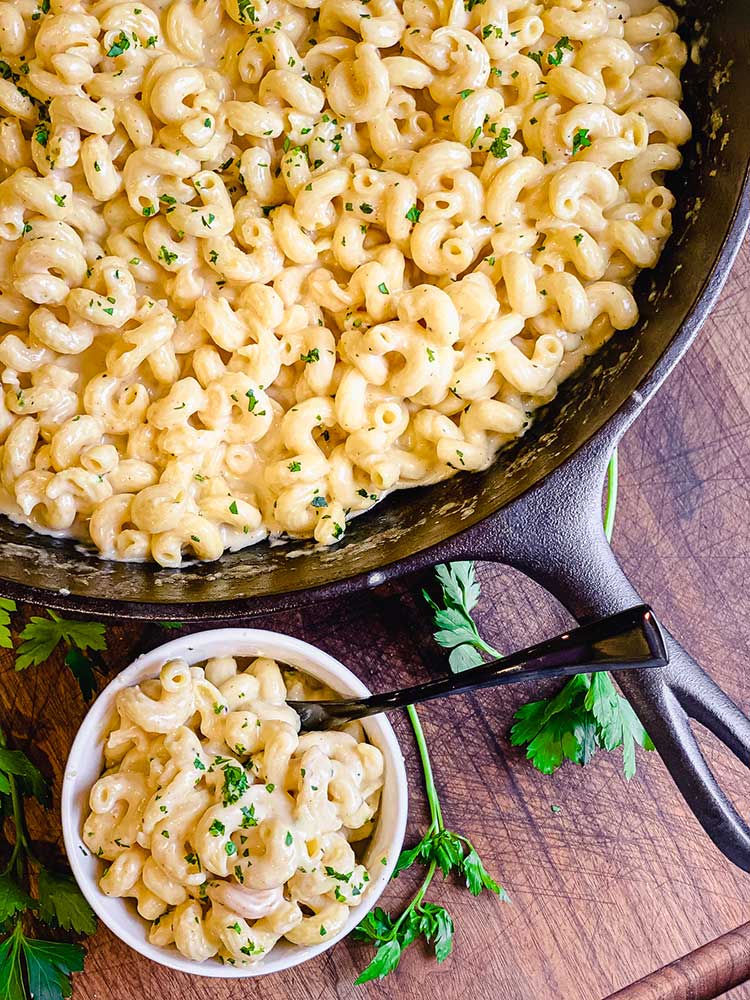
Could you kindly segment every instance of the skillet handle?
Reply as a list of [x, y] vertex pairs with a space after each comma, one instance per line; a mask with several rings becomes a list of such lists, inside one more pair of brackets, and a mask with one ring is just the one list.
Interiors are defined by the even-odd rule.
[[[604, 445], [576, 456], [545, 482], [514, 503], [515, 539], [524, 539], [517, 550], [495, 551], [495, 557], [522, 570], [556, 596], [581, 623], [643, 602], [620, 567], [603, 533], [600, 497], [610, 448]], [[740, 868], [750, 872], [750, 827], [728, 799], [704, 757], [690, 723], [691, 718], [705, 726], [745, 764], [750, 764], [750, 720], [665, 629], [669, 661], [667, 667], [645, 671], [619, 671], [616, 679], [649, 734], [683, 797], [716, 846]], [[529, 525], [542, 526], [529, 539]], [[485, 558], [492, 558], [485, 545]]]

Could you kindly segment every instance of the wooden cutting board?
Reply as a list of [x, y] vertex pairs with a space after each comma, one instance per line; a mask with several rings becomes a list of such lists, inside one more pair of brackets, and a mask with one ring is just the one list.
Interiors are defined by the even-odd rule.
[[[76, 1000], [236, 1000], [240, 998], [340, 1000], [362, 995], [409, 1000], [600, 1000], [750, 920], [750, 877], [738, 871], [715, 850], [684, 805], [656, 755], [640, 753], [637, 777], [625, 783], [618, 754], [600, 754], [584, 770], [568, 764], [552, 778], [539, 775], [507, 741], [512, 713], [537, 691], [517, 688], [431, 705], [422, 711], [447, 824], [469, 836], [512, 898], [510, 906], [485, 897], [476, 900], [453, 884], [434, 882], [429, 898], [447, 905], [457, 925], [455, 954], [439, 969], [417, 944], [408, 951], [398, 972], [383, 984], [357, 989], [351, 983], [371, 954], [364, 945], [342, 943], [317, 961], [270, 979], [229, 983], [191, 978], [146, 962], [102, 929], [90, 943], [86, 971], [75, 978]], [[750, 709], [748, 629], [750, 618], [750, 248], [745, 247], [716, 309], [689, 354], [625, 440], [621, 450], [620, 500], [613, 544], [636, 586], [678, 637], [746, 709]], [[441, 667], [416, 577], [399, 584], [301, 612], [266, 617], [253, 623], [300, 636], [339, 657], [375, 688], [419, 682]], [[19, 676], [7, 650], [0, 659], [0, 723], [55, 780], [56, 795], [67, 750], [85, 707], [58, 659]], [[510, 649], [563, 630], [569, 619], [541, 590], [514, 572], [484, 564], [479, 571], [484, 590], [479, 612], [482, 632], [497, 646]], [[745, 928], [646, 983], [624, 990], [627, 1000], [705, 1000], [750, 977], [750, 932]], [[110, 630], [108, 661], [118, 670], [136, 654], [171, 637], [159, 628], [123, 624]], [[750, 785], [746, 768], [708, 738], [706, 755], [744, 815], [750, 814]], [[412, 797], [408, 842], [414, 842], [425, 823], [425, 801], [409, 727], [400, 716], [394, 720], [407, 757]], [[415, 880], [407, 873], [389, 888], [383, 903], [395, 908], [413, 892]], [[746, 984], [727, 994], [735, 1000], [750, 997]], [[60, 833], [56, 815], [48, 838]]]

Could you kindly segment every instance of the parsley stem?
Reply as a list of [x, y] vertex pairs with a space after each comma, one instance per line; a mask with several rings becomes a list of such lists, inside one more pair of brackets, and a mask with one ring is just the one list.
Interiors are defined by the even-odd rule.
[[477, 641], [475, 645], [485, 651], [488, 655], [494, 659], [501, 658], [503, 654], [487, 643], [477, 634]]
[[24, 827], [23, 811], [16, 781], [13, 775], [6, 775], [10, 786], [13, 820], [15, 828], [15, 841], [5, 874], [15, 866], [16, 877], [21, 880], [23, 876], [23, 865], [22, 854], [27, 852], [27, 844]]
[[[15, 866], [15, 873], [18, 880], [22, 882], [24, 873], [23, 854], [31, 861], [36, 861], [30, 848], [28, 836], [26, 831], [23, 805], [21, 799], [16, 778], [11, 772], [5, 775], [10, 787], [10, 793], [12, 812], [12, 818], [15, 830], [15, 842], [9, 860], [2, 874], [8, 874]], [[4, 732], [0, 727], [0, 747], [5, 748], [7, 744]]]
[[607, 497], [604, 516], [604, 530], [605, 536], [609, 542], [611, 542], [614, 526], [617, 502], [618, 484], [618, 451], [614, 448], [607, 469]]
[[404, 910], [394, 924], [389, 936], [383, 940], [393, 940], [397, 935], [398, 930], [401, 925], [414, 910], [418, 909], [431, 883], [435, 873], [437, 865], [435, 860], [431, 860], [428, 867], [426, 874], [414, 898], [409, 905]]
[[442, 814], [437, 791], [435, 785], [434, 776], [425, 737], [416, 709], [413, 705], [409, 705], [406, 710], [411, 722], [420, 756], [423, 769], [424, 777], [431, 817], [430, 832], [439, 831], [444, 829]]

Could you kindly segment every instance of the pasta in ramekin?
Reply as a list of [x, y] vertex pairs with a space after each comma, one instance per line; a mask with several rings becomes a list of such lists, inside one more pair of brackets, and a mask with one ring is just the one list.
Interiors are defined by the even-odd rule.
[[335, 696], [307, 676], [263, 656], [241, 665], [233, 656], [218, 656], [197, 667], [175, 658], [164, 663], [158, 678], [121, 690], [116, 698], [117, 721], [105, 741], [105, 771], [91, 788], [88, 815], [83, 819], [82, 839], [91, 853], [108, 863], [98, 883], [106, 896], [134, 898], [140, 916], [151, 923], [149, 942], [164, 948], [173, 945], [183, 956], [199, 963], [214, 957], [239, 969], [260, 962], [281, 938], [300, 946], [311, 946], [340, 933], [351, 911], [368, 891], [372, 876], [361, 860], [377, 822], [385, 769], [381, 751], [366, 740], [361, 726], [353, 723], [339, 731], [299, 733], [299, 718], [286, 701]]

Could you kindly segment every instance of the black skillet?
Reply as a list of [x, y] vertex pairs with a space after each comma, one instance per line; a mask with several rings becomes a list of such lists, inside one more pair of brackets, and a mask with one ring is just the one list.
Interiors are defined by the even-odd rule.
[[[368, 515], [353, 521], [342, 543], [324, 552], [304, 543], [256, 547], [215, 562], [174, 571], [147, 566], [107, 563], [68, 543], [49, 541], [0, 519], [0, 590], [5, 596], [65, 610], [122, 618], [226, 621], [321, 600], [341, 600], [347, 593], [447, 559], [496, 560], [517, 567], [544, 585], [582, 622], [641, 603], [607, 545], [601, 526], [600, 495], [607, 461], [613, 447], [688, 347], [715, 300], [741, 242], [750, 209], [747, 175], [750, 156], [750, 3], [746, 0], [689, 0], [680, 10], [684, 36], [699, 58], [689, 61], [685, 75], [686, 108], [696, 129], [683, 169], [669, 181], [678, 198], [673, 235], [656, 270], [642, 275], [636, 290], [643, 318], [632, 332], [615, 336], [576, 379], [569, 382], [527, 435], [485, 473], [393, 496]], [[709, 769], [692, 732], [689, 719], [700, 721], [745, 762], [750, 761], [750, 722], [686, 652], [669, 636], [670, 663], [666, 668], [620, 673], [618, 678], [689, 805], [717, 846], [740, 867], [750, 871], [750, 828], [731, 805]]]

